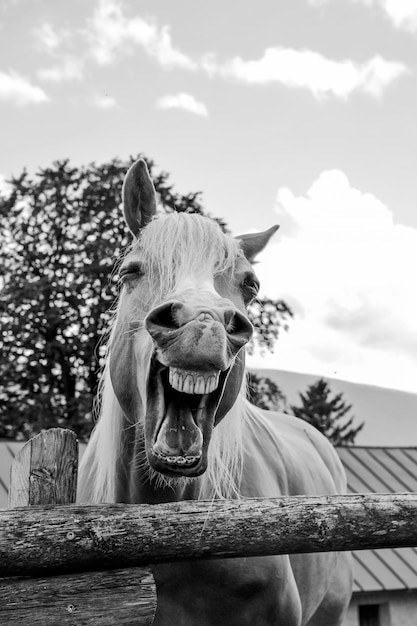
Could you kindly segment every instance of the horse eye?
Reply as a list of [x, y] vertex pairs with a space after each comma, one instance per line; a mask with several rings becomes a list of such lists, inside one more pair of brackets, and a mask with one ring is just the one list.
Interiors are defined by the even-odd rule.
[[121, 268], [119, 275], [120, 280], [123, 281], [129, 279], [137, 279], [141, 277], [144, 273], [142, 268], [139, 263], [136, 262]]
[[260, 285], [255, 279], [247, 277], [243, 283], [243, 289], [244, 299], [246, 303], [250, 303], [258, 294]]

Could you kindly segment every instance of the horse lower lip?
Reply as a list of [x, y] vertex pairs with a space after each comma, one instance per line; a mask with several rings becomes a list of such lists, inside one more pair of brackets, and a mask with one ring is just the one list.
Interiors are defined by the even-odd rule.
[[153, 452], [156, 457], [165, 464], [170, 466], [183, 468], [195, 466], [200, 460], [202, 454], [190, 456], [176, 455], [165, 455], [160, 453], [154, 445]]

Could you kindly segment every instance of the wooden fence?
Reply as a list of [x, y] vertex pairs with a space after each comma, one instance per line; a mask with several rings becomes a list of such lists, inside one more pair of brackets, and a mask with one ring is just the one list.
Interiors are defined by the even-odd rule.
[[181, 560], [325, 551], [417, 546], [417, 494], [375, 494], [311, 497], [305, 496], [206, 502], [193, 501], [156, 505], [76, 505], [77, 443], [73, 432], [53, 429], [29, 441], [16, 458], [12, 470], [9, 511], [0, 511], [0, 577], [0, 623], [47, 626], [54, 624], [70, 625], [151, 624], [156, 606], [156, 590], [148, 564]]
[[[74, 531], [62, 527], [58, 520], [42, 530], [32, 517], [42, 513], [45, 520], [52, 521], [58, 509], [65, 518], [72, 511], [73, 521], [77, 521], [77, 512], [83, 513], [83, 507], [75, 507], [78, 461], [78, 443], [75, 435], [71, 430], [51, 429], [35, 437], [24, 446], [17, 455], [12, 465], [9, 495], [9, 511], [0, 511], [0, 563], [7, 566], [2, 568], [0, 582], [0, 624], [11, 626], [81, 626], [148, 625], [152, 623], [156, 607], [156, 589], [152, 574], [148, 567], [131, 568], [121, 561], [117, 563], [110, 569], [103, 564], [95, 572], [93, 566], [83, 573], [76, 565], [71, 573], [64, 573], [67, 568], [58, 566], [54, 568], [40, 566], [45, 560], [45, 555], [52, 556], [50, 541], [64, 536], [72, 551]], [[32, 566], [25, 567], [26, 557], [30, 553], [33, 560]], [[21, 562], [17, 552], [24, 556]]]

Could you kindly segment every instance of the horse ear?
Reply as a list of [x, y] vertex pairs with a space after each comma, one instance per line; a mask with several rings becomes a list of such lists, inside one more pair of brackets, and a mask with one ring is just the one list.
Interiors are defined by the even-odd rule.
[[257, 255], [263, 250], [274, 233], [279, 229], [279, 225], [274, 225], [268, 230], [258, 233], [246, 234], [235, 237], [240, 240], [242, 249], [248, 261], [253, 263]]
[[124, 214], [127, 225], [135, 236], [139, 234], [140, 229], [144, 227], [152, 218], [156, 211], [156, 192], [146, 164], [143, 159], [138, 159], [130, 168], [127, 173], [124, 181], [122, 193]]

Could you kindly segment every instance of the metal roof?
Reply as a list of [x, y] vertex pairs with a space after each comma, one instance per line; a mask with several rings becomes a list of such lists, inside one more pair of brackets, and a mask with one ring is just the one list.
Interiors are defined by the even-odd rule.
[[[349, 493], [373, 493], [417, 492], [417, 448], [363, 447], [350, 446], [336, 448], [346, 470]], [[354, 562], [354, 592], [392, 590], [417, 589], [417, 548], [400, 548], [396, 549], [366, 550], [353, 552]]]
[[[389, 493], [410, 491], [417, 492], [417, 448], [362, 447], [351, 446], [336, 448], [344, 465], [347, 475], [349, 493]], [[354, 560], [354, 592], [417, 589], [417, 548], [401, 548], [397, 549], [365, 550], [353, 552]], [[7, 498], [10, 468], [13, 458], [24, 442], [0, 440], [0, 508], [7, 508]], [[80, 451], [84, 449], [84, 444], [80, 444]]]

